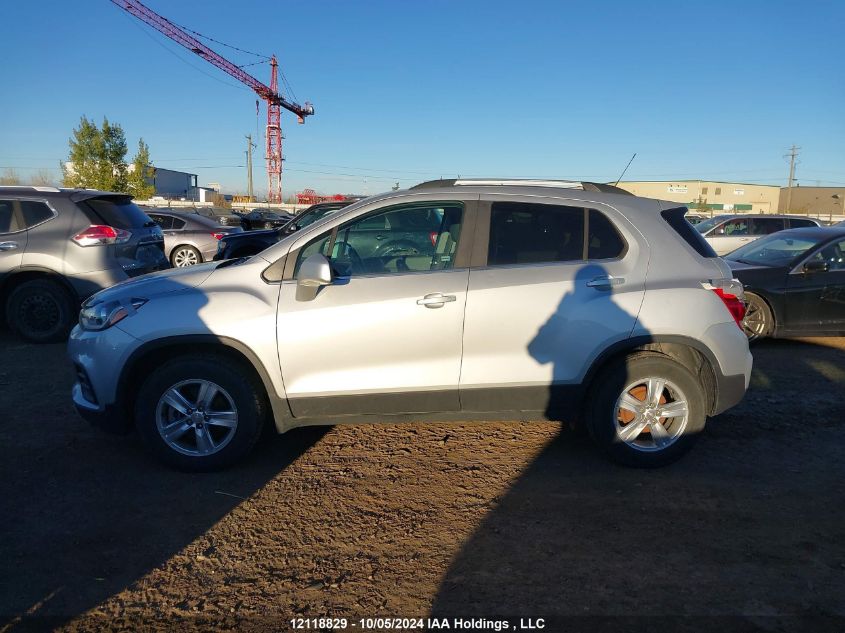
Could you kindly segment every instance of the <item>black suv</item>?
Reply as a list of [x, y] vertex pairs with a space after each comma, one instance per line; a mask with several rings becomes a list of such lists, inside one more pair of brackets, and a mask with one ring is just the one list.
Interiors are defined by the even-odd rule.
[[274, 244], [287, 235], [307, 226], [331, 213], [350, 205], [358, 200], [347, 200], [314, 204], [287, 221], [281, 228], [277, 229], [253, 231], [235, 235], [224, 236], [218, 243], [218, 248], [213, 260], [221, 260], [251, 256]]
[[131, 277], [171, 267], [164, 253], [164, 241], [161, 229], [124, 194], [88, 190], [41, 187], [0, 187], [0, 304], [9, 325], [20, 337], [32, 342], [54, 342], [64, 340], [75, 322], [81, 302], [94, 293]]

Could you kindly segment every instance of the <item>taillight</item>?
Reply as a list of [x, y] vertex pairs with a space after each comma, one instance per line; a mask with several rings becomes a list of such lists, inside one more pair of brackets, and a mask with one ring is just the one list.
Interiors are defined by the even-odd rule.
[[437, 231], [431, 231], [429, 235], [431, 242], [433, 247], [436, 247], [437, 241], [439, 234]]
[[118, 244], [127, 242], [131, 239], [132, 235], [130, 231], [105, 225], [91, 225], [71, 238], [74, 242], [83, 247], [99, 245]]
[[745, 315], [746, 309], [742, 284], [736, 279], [724, 279], [720, 280], [711, 280], [705, 285], [720, 298], [735, 321], [740, 328]]
[[212, 233], [211, 236], [218, 240], [222, 239], [226, 234], [225, 233], [217, 232], [218, 233]]

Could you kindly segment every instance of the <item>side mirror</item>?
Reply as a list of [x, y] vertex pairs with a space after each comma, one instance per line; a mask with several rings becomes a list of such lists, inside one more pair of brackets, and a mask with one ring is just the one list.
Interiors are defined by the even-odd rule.
[[807, 261], [803, 266], [803, 273], [810, 273], [829, 272], [829, 263], [824, 261], [818, 260]]
[[296, 299], [299, 301], [309, 301], [315, 298], [321, 287], [332, 284], [333, 277], [329, 260], [321, 254], [315, 253], [307, 258], [303, 261], [297, 274], [297, 286]]

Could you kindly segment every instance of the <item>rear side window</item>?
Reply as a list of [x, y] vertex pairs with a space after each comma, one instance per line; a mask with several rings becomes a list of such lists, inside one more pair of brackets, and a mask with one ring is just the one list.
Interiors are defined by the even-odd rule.
[[174, 221], [172, 217], [168, 216], [161, 215], [155, 214], [150, 214], [149, 217], [164, 230], [171, 229], [173, 226]]
[[139, 207], [132, 203], [130, 198], [112, 197], [105, 198], [90, 198], [79, 203], [80, 207], [87, 212], [92, 223], [101, 224], [124, 229], [139, 228], [152, 225], [150, 219]]
[[172, 218], [172, 228], [177, 230], [185, 227], [186, 223], [187, 222], [183, 219], [177, 218]]
[[43, 202], [21, 200], [20, 205], [25, 227], [29, 228], [41, 223], [53, 217], [53, 213], [49, 207]]
[[17, 222], [13, 210], [13, 201], [9, 200], [0, 200], [0, 234], [13, 232], [18, 230]]
[[662, 211], [661, 215], [677, 234], [695, 250], [700, 255], [707, 258], [717, 257], [716, 253], [700, 232], [689, 223], [684, 217], [687, 212], [687, 208], [682, 207]]
[[766, 235], [777, 232], [784, 229], [784, 220], [777, 218], [755, 218], [752, 224], [751, 235]]
[[497, 202], [492, 204], [488, 258], [488, 265], [500, 265], [576, 261], [584, 259], [584, 209], [559, 205], [506, 202]]

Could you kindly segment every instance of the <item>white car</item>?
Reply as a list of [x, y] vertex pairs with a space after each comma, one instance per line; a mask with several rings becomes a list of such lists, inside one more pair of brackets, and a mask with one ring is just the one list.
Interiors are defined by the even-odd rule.
[[766, 235], [790, 228], [797, 228], [815, 226], [821, 226], [820, 222], [813, 218], [794, 216], [769, 214], [749, 215], [719, 215], [697, 224], [693, 227], [702, 234], [706, 240], [720, 256], [725, 255], [746, 244]]

